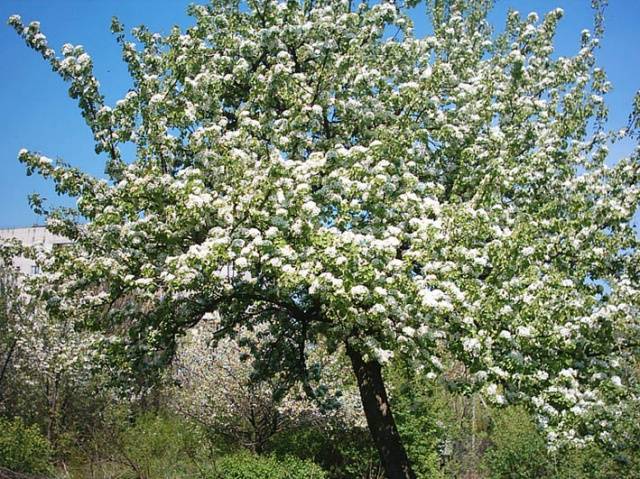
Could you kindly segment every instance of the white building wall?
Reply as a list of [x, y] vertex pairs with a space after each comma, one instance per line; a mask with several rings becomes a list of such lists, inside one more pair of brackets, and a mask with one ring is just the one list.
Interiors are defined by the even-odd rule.
[[[14, 228], [0, 228], [0, 240], [7, 239], [15, 239], [28, 246], [42, 245], [45, 249], [50, 251], [56, 244], [65, 244], [71, 242], [63, 237], [52, 234], [43, 226], [32, 226], [34, 227]], [[14, 265], [23, 273], [28, 275], [38, 273], [37, 268], [33, 260], [22, 257], [16, 257], [13, 261]]]

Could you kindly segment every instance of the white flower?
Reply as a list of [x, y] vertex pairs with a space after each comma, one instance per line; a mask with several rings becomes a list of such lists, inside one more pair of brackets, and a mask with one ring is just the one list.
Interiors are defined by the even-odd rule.
[[397, 259], [393, 259], [387, 263], [387, 269], [392, 270], [398, 270], [402, 268], [404, 264], [401, 260]]
[[323, 110], [321, 106], [319, 105], [313, 105], [311, 108], [312, 112], [316, 115], [318, 115], [318, 116], [323, 114]]
[[440, 301], [444, 299], [445, 295], [441, 290], [437, 289], [425, 289], [419, 293], [421, 297], [421, 302], [424, 307], [435, 308], [439, 306]]
[[81, 55], [77, 57], [77, 63], [81, 65], [85, 65], [89, 63], [90, 63], [91, 59], [89, 55], [86, 53], [82, 53]]
[[509, 315], [514, 312], [513, 311], [512, 307], [508, 305], [504, 305], [499, 311], [500, 314], [503, 315]]
[[516, 330], [517, 335], [523, 337], [529, 337], [532, 335], [532, 331], [530, 327], [526, 326], [519, 326]]
[[548, 379], [549, 378], [549, 374], [545, 371], [540, 370], [535, 373], [535, 377], [540, 380], [543, 381]]
[[415, 334], [415, 329], [409, 326], [407, 326], [402, 329], [403, 334], [408, 337], [413, 337]]
[[512, 339], [510, 338], [512, 337], [510, 332], [506, 330], [502, 330], [499, 335], [499, 337], [508, 340]]
[[282, 260], [283, 259], [275, 257], [277, 258], [272, 258], [269, 260], [269, 264], [274, 267], [276, 268], [280, 268], [282, 265]]
[[387, 363], [394, 355], [393, 351], [383, 349], [379, 348], [374, 349], [374, 354], [380, 363], [383, 364]]
[[388, 293], [386, 289], [378, 286], [377, 285], [374, 289], [374, 292], [380, 296], [384, 297], [387, 296]]
[[477, 353], [480, 349], [481, 345], [478, 339], [476, 338], [465, 338], [462, 342], [463, 349], [467, 352], [473, 354]]
[[295, 268], [291, 265], [289, 264], [285, 264], [281, 269], [283, 273], [288, 274], [292, 274], [295, 272]]
[[357, 285], [353, 287], [352, 287], [350, 291], [352, 296], [356, 297], [360, 297], [365, 296], [368, 294], [369, 290], [366, 286], [362, 285]]
[[336, 257], [335, 264], [338, 266], [340, 266], [346, 263], [347, 263], [348, 259], [344, 256], [343, 257], [342, 255], [337, 258]]
[[386, 312], [386, 308], [383, 304], [377, 303], [371, 308], [371, 312], [375, 314], [385, 314]]
[[522, 297], [522, 301], [526, 304], [532, 304], [535, 298], [532, 294], [527, 293]]
[[207, 193], [202, 193], [200, 194], [189, 194], [188, 198], [185, 205], [188, 208], [201, 208], [207, 204], [211, 203], [212, 199], [211, 195]]
[[581, 415], [585, 413], [585, 408], [582, 406], [577, 404], [570, 409], [570, 410], [573, 414], [577, 415]]
[[302, 210], [306, 213], [311, 216], [311, 217], [316, 216], [320, 213], [320, 209], [314, 201], [309, 200], [302, 205]]
[[535, 249], [534, 248], [529, 246], [530, 247], [527, 247], [523, 248], [521, 252], [523, 256], [527, 257], [532, 255], [535, 251]]
[[561, 377], [570, 378], [576, 377], [577, 372], [575, 369], [571, 368], [566, 368], [562, 370], [557, 374]]
[[571, 337], [571, 329], [568, 328], [564, 326], [561, 326], [558, 331], [563, 338], [567, 339]]

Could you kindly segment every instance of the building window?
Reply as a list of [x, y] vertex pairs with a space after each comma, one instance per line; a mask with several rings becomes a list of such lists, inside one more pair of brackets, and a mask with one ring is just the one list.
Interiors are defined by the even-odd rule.
[[31, 265], [31, 274], [34, 275], [38, 274], [40, 273], [40, 269], [38, 265]]

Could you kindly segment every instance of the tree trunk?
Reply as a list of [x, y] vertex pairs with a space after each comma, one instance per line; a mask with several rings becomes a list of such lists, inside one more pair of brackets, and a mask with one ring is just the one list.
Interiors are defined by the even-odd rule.
[[4, 362], [1, 370], [0, 371], [0, 403], [3, 399], [3, 392], [5, 388], [2, 384], [4, 380], [5, 374], [9, 366], [12, 356], [17, 345], [17, 339], [14, 339], [8, 351]]
[[395, 423], [387, 396], [382, 376], [380, 363], [374, 360], [365, 362], [361, 354], [355, 350], [347, 343], [346, 350], [352, 364], [353, 370], [356, 376], [363, 406], [369, 429], [380, 456], [381, 463], [386, 473], [387, 479], [415, 479], [415, 475], [412, 469]]

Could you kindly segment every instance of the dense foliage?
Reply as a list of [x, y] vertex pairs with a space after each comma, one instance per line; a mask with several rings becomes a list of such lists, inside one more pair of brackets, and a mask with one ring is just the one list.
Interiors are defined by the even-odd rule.
[[242, 454], [227, 456], [216, 464], [216, 473], [213, 477], [216, 479], [323, 479], [327, 476], [318, 465], [291, 457], [280, 460], [267, 456], [252, 456], [246, 452]]
[[21, 418], [16, 418], [12, 421], [0, 418], [0, 466], [8, 469], [28, 473], [47, 473], [52, 471], [52, 449], [48, 441], [41, 433], [36, 425], [26, 426]]

